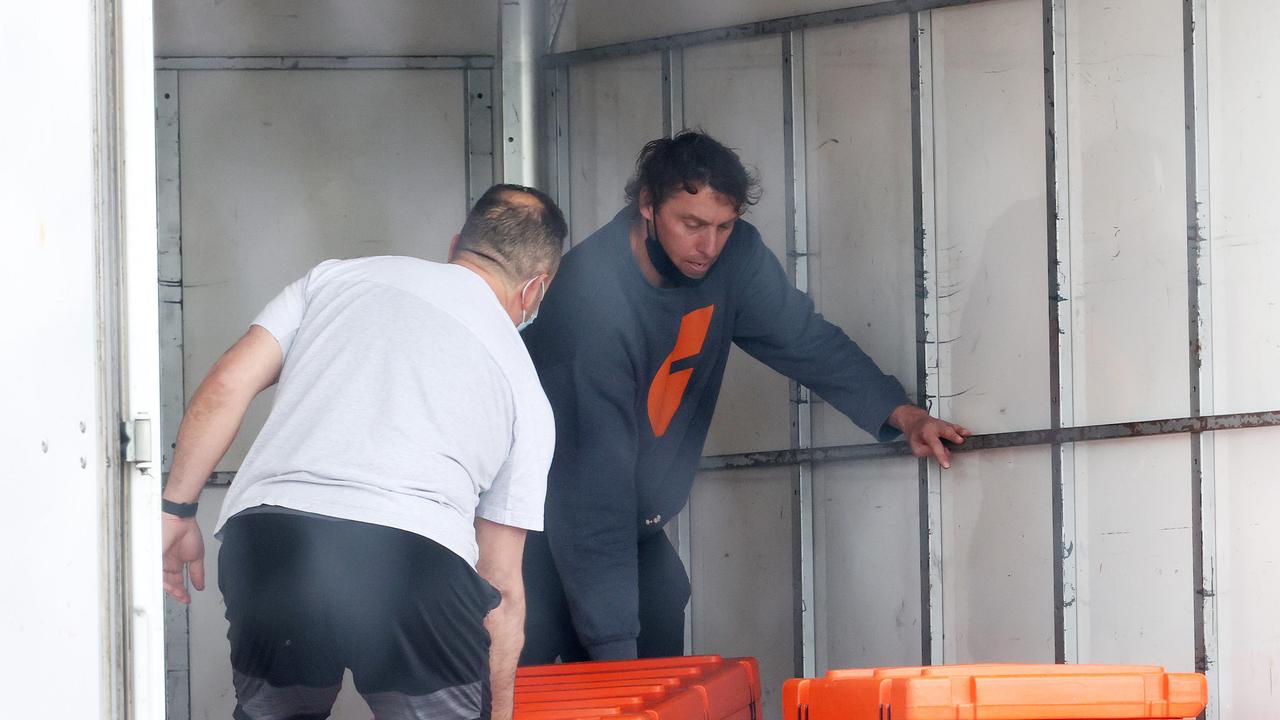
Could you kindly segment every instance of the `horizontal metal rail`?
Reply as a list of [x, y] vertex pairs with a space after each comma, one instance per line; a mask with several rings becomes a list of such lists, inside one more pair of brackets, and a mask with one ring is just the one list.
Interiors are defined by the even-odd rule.
[[546, 55], [542, 60], [545, 67], [556, 67], [640, 55], [676, 48], [780, 34], [807, 29], [859, 22], [901, 14], [988, 2], [992, 0], [891, 0], [867, 5], [811, 13], [699, 31], [695, 31]]
[[[1274, 411], [1202, 416], [1050, 429], [997, 433], [971, 436], [961, 445], [948, 445], [953, 452], [963, 452], [1083, 442], [1113, 439], [1266, 427], [1280, 425], [1280, 410]], [[820, 447], [709, 456], [702, 459], [699, 470], [708, 471], [747, 468], [787, 466], [802, 463], [817, 463], [885, 458], [911, 455], [910, 450], [905, 440], [887, 443]]]
[[[962, 445], [948, 445], [953, 452], [966, 452], [1175, 434], [1198, 433], [1280, 426], [1280, 410], [1271, 411], [1188, 417], [1051, 429], [1006, 432], [970, 436]], [[887, 443], [803, 448], [710, 456], [703, 458], [698, 469], [704, 471], [785, 466], [803, 463], [819, 463], [907, 456], [912, 453], [904, 441]], [[231, 471], [222, 471], [211, 474], [209, 485], [228, 486], [237, 474]]]
[[495, 67], [495, 58], [491, 56], [430, 56], [255, 56], [233, 57], [156, 57], [155, 62], [156, 70], [200, 71], [205, 70], [367, 70], [422, 69], [454, 70], [463, 69], [487, 69]]

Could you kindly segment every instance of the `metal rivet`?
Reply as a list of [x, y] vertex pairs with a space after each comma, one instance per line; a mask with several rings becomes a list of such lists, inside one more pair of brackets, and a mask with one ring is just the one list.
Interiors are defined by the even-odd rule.
[[79, 424], [79, 429], [82, 434], [86, 432], [86, 426], [85, 422], [81, 421]]
[[87, 462], [85, 458], [81, 456], [80, 461], [80, 466], [82, 469], [87, 468]]
[[48, 442], [46, 441], [42, 441], [41, 444], [41, 448], [43, 453], [47, 453], [48, 451]]

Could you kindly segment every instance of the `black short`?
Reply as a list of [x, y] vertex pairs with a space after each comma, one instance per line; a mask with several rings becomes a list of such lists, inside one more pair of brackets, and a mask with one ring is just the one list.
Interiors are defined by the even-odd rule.
[[380, 720], [404, 718], [485, 718], [489, 717], [488, 635], [482, 621], [501, 596], [461, 558], [439, 544], [415, 534], [371, 524], [311, 516], [270, 512], [240, 514], [226, 523], [219, 560], [219, 586], [225, 600], [237, 701], [235, 720], [326, 718], [340, 688], [344, 668], [351, 669], [356, 687]]

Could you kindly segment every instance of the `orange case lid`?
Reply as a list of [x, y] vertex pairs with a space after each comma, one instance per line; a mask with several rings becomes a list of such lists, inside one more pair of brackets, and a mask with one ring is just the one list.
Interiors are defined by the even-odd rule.
[[595, 714], [594, 711], [612, 708], [620, 712], [624, 710], [642, 710], [648, 703], [644, 696], [615, 695], [601, 698], [586, 698], [551, 700], [543, 700], [535, 702], [523, 702], [517, 699], [514, 706], [518, 714], [521, 710], [532, 712], [539, 711], [566, 710], [581, 710], [592, 711], [585, 714]]
[[547, 682], [516, 685], [516, 693], [570, 690], [577, 690], [601, 687], [621, 687], [659, 685], [668, 688], [677, 688], [684, 687], [687, 683], [688, 678], [684, 677], [634, 677], [604, 678], [597, 680], [587, 680], [575, 677], [558, 678], [556, 682]]
[[724, 663], [724, 659], [717, 655], [651, 658], [631, 660], [596, 661], [520, 667], [517, 672], [517, 679], [554, 675], [570, 675], [603, 672], [613, 672], [633, 670], [648, 670], [670, 668], [693, 668]]
[[563, 664], [520, 668], [516, 676], [515, 720], [573, 720], [579, 718], [609, 717], [615, 720], [755, 720], [759, 713], [760, 691], [758, 663], [752, 658], [724, 659], [718, 656], [687, 657]]
[[522, 690], [517, 693], [515, 702], [519, 704], [545, 702], [557, 702], [598, 699], [603, 698], [634, 697], [652, 699], [664, 697], [671, 691], [671, 687], [660, 684], [637, 685], [606, 685], [569, 689], [554, 689], [538, 688], [534, 690]]
[[517, 707], [514, 712], [513, 720], [587, 720], [595, 718], [606, 718], [635, 717], [635, 714], [625, 715], [623, 711], [617, 708], [583, 710], [579, 709], [544, 710], [530, 711], [521, 709]]
[[1201, 674], [1166, 673], [1160, 666], [984, 664], [922, 667], [842, 670], [829, 672], [824, 678], [790, 680], [784, 685], [783, 702], [784, 717], [794, 718], [803, 707], [812, 720], [823, 720], [827, 717], [880, 719], [883, 706], [898, 720], [1117, 720], [1195, 718], [1207, 705], [1207, 683]]
[[674, 682], [680, 684], [695, 680], [702, 676], [708, 666], [681, 668], [662, 668], [605, 672], [592, 672], [577, 674], [567, 674], [524, 676], [517, 674], [516, 681], [516, 688], [529, 688], [560, 685], [567, 683], [651, 682], [662, 680]]

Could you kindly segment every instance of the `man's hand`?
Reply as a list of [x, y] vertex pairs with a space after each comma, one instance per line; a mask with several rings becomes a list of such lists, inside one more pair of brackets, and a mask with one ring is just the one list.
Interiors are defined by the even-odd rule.
[[524, 640], [525, 602], [522, 563], [526, 530], [504, 525], [477, 518], [475, 526], [479, 557], [476, 567], [477, 573], [501, 593], [501, 602], [485, 619], [484, 624], [490, 635], [490, 662], [491, 720], [511, 720], [513, 714], [515, 673]]
[[913, 454], [917, 457], [934, 457], [943, 469], [950, 469], [951, 454], [942, 441], [944, 439], [956, 444], [963, 444], [965, 438], [972, 434], [969, 430], [959, 425], [947, 422], [931, 416], [923, 409], [913, 405], [904, 404], [895, 408], [888, 419], [888, 423], [902, 432]]
[[163, 556], [163, 586], [166, 593], [186, 605], [190, 600], [185, 584], [184, 569], [189, 573], [192, 586], [197, 590], [203, 590], [205, 585], [203, 560], [204, 556], [204, 545], [201, 530], [195, 518], [179, 518], [162, 512]]

